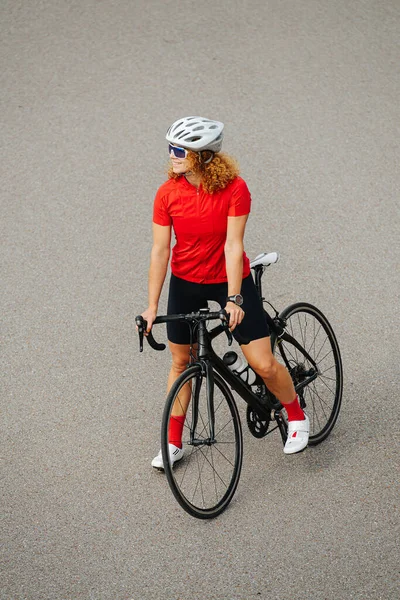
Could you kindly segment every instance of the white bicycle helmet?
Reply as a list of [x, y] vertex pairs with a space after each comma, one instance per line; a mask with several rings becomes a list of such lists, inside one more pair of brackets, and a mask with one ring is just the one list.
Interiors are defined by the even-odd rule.
[[204, 150], [209, 150], [215, 153], [220, 151], [222, 146], [223, 132], [224, 124], [221, 122], [207, 119], [202, 117], [191, 116], [176, 120], [167, 131], [166, 138], [168, 142], [196, 152], [200, 152]]

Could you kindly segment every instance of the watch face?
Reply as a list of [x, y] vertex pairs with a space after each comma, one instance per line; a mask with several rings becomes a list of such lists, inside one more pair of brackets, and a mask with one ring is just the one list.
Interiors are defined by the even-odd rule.
[[239, 306], [241, 306], [243, 303], [243, 296], [241, 294], [237, 294], [235, 300], [236, 304]]

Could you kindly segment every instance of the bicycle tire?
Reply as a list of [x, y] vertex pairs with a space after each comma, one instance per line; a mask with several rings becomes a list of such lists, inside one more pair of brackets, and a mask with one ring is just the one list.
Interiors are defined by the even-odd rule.
[[[161, 446], [165, 473], [171, 490], [181, 507], [192, 516], [201, 519], [215, 518], [227, 508], [235, 492], [239, 481], [243, 456], [243, 444], [240, 418], [232, 393], [222, 378], [214, 371], [214, 398], [215, 442], [208, 445], [205, 441], [209, 435], [209, 422], [206, 397], [207, 379], [199, 364], [194, 364], [182, 373], [174, 383], [168, 395], [163, 414], [161, 436]], [[169, 458], [168, 445], [169, 424], [174, 404], [180, 402], [179, 398], [183, 396], [182, 389], [189, 384], [190, 400], [185, 419], [182, 440], [184, 455], [180, 461], [171, 466]], [[194, 396], [197, 392], [198, 400], [198, 417], [194, 437], [200, 441], [200, 445], [192, 446], [190, 437], [193, 413]]]
[[[299, 302], [289, 306], [282, 311], [279, 316], [286, 324], [285, 330], [300, 343], [317, 365], [318, 369], [318, 375], [315, 380], [299, 391], [300, 404], [305, 410], [310, 420], [310, 431], [309, 446], [316, 445], [325, 440], [332, 430], [337, 420], [341, 406], [343, 390], [343, 370], [340, 352], [336, 337], [328, 320], [320, 310], [311, 304]], [[302, 374], [312, 368], [312, 364], [295, 346], [275, 336], [272, 340], [273, 351], [279, 361], [285, 363], [280, 350], [282, 346], [289, 363], [289, 367], [295, 386], [301, 384]]]

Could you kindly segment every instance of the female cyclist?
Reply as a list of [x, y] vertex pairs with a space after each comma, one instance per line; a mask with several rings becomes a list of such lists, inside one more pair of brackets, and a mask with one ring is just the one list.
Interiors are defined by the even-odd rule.
[[[218, 302], [230, 315], [229, 326], [249, 364], [262, 378], [268, 388], [280, 401], [287, 411], [289, 426], [284, 452], [288, 455], [303, 450], [308, 444], [309, 420], [301, 408], [288, 371], [272, 355], [267, 322], [250, 271], [249, 260], [244, 251], [243, 240], [251, 202], [250, 193], [244, 180], [240, 178], [237, 163], [229, 156], [221, 153], [224, 125], [220, 122], [199, 117], [185, 117], [174, 122], [168, 130], [166, 138], [169, 143], [170, 164], [167, 181], [159, 188], [155, 198], [153, 216], [153, 242], [149, 273], [149, 306], [142, 314], [149, 332], [157, 315], [158, 304], [170, 257], [171, 233], [173, 228], [176, 239], [172, 255], [167, 314], [188, 313], [207, 306], [207, 300]], [[168, 382], [168, 389], [189, 364], [190, 333], [186, 323], [167, 323], [167, 332], [172, 361]], [[182, 436], [185, 414], [181, 404], [173, 409], [169, 430], [169, 448], [172, 464], [183, 457]], [[152, 461], [152, 467], [163, 469], [161, 451]], [[189, 390], [186, 407], [189, 401]]]

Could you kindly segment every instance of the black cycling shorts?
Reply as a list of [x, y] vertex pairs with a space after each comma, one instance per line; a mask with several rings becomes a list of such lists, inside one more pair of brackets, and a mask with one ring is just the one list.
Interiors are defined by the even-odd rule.
[[[226, 307], [228, 283], [205, 284], [190, 282], [175, 276], [171, 274], [167, 314], [178, 314], [195, 312], [208, 306], [208, 301], [216, 301], [222, 308]], [[263, 308], [251, 274], [242, 281], [241, 293], [244, 299], [242, 307], [245, 313], [242, 323], [236, 327], [232, 333], [238, 344], [244, 344], [254, 340], [269, 336], [269, 329]], [[191, 343], [189, 325], [184, 322], [167, 323], [167, 330], [168, 340], [177, 344], [187, 344]]]

